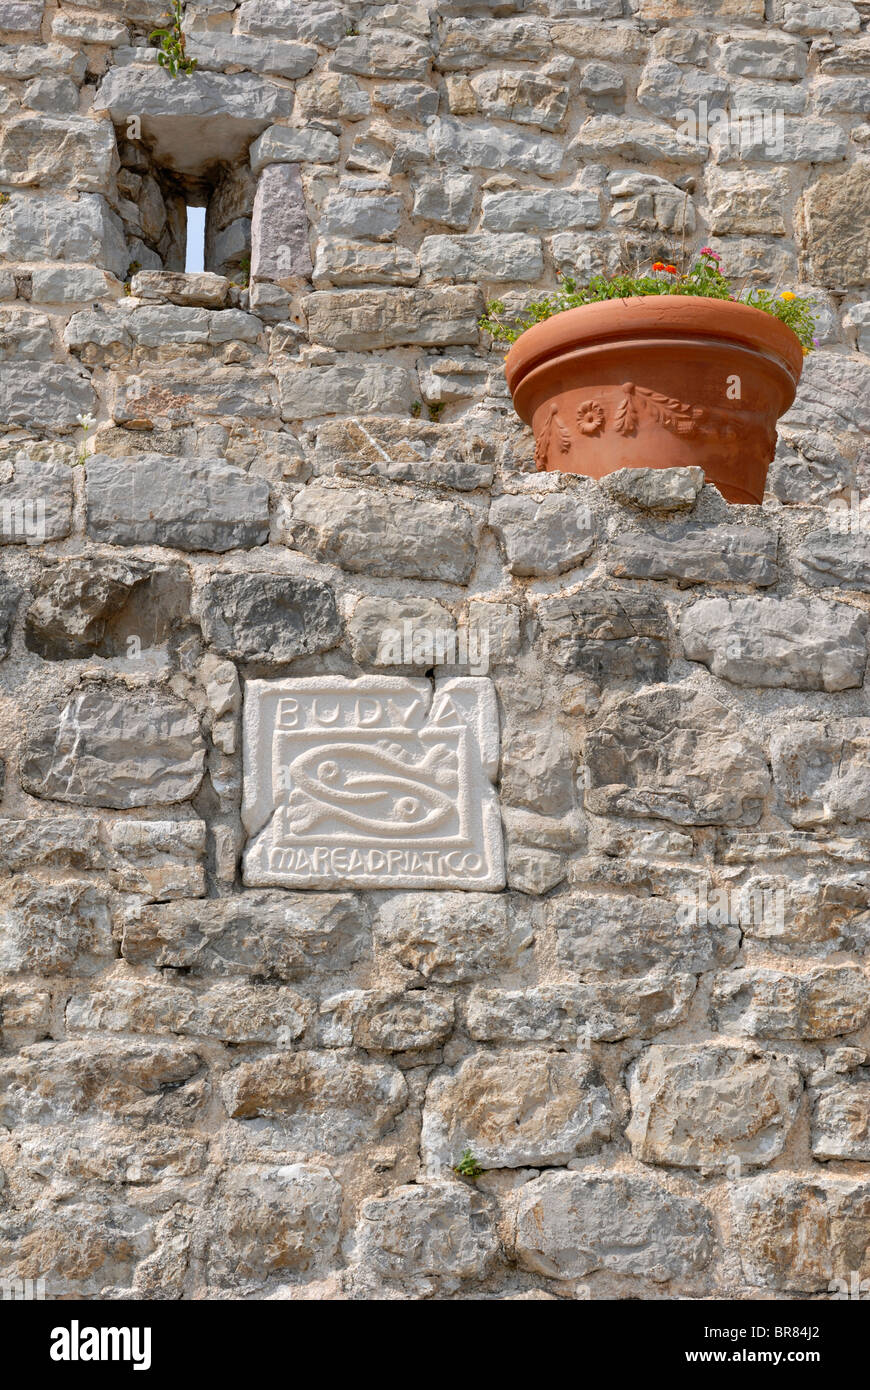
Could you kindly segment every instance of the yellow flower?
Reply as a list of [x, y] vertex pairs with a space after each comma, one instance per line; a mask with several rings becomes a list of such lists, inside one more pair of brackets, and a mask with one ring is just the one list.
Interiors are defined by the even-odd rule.
[[781, 299], [788, 301], [794, 300], [797, 297], [795, 293], [789, 291], [781, 292]]

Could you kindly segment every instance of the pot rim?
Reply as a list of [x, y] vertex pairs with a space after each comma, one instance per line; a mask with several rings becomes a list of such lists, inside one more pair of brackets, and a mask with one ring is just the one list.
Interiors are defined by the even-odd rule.
[[796, 334], [780, 320], [746, 304], [700, 296], [652, 295], [602, 301], [563, 311], [525, 330], [511, 347], [505, 359], [505, 374], [512, 397], [525, 376], [548, 360], [579, 347], [589, 348], [613, 341], [692, 336], [745, 346], [776, 357], [798, 385], [803, 365], [803, 348]]

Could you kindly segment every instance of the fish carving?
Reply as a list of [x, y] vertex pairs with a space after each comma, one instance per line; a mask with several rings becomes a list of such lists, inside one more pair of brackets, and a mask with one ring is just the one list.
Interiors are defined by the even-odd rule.
[[433, 746], [422, 760], [414, 762], [400, 744], [383, 743], [369, 746], [338, 746], [332, 754], [321, 746], [297, 757], [285, 771], [292, 789], [285, 805], [285, 826], [290, 833], [301, 833], [324, 819], [334, 819], [358, 831], [385, 836], [398, 836], [427, 831], [441, 823], [456, 809], [457, 760], [454, 750], [444, 743]]

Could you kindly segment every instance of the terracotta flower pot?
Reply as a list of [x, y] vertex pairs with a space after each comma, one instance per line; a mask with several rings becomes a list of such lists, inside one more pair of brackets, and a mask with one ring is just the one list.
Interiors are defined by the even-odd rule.
[[728, 502], [760, 503], [776, 443], [776, 421], [792, 404], [802, 369], [803, 351], [797, 336], [783, 322], [744, 304], [701, 297], [658, 295], [594, 303], [561, 313], [523, 332], [506, 357], [505, 372], [517, 414], [535, 430], [537, 468], [577, 473], [598, 478], [624, 467], [700, 466]]

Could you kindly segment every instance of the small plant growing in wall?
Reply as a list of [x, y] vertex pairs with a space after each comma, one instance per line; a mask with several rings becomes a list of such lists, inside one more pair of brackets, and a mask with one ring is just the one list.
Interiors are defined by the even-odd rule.
[[87, 445], [89, 432], [96, 426], [97, 422], [93, 415], [81, 413], [77, 417], [77, 422], [84, 433], [79, 447], [75, 463], [80, 466], [84, 466], [87, 463], [88, 453]]
[[460, 1177], [473, 1181], [482, 1176], [485, 1171], [469, 1148], [466, 1148], [453, 1171]]
[[182, 28], [183, 16], [183, 7], [182, 0], [171, 0], [169, 13], [165, 27], [155, 29], [148, 37], [151, 42], [158, 41], [157, 63], [167, 70], [173, 78], [180, 74], [191, 75], [197, 67], [197, 60], [188, 58], [186, 52], [186, 40]]

